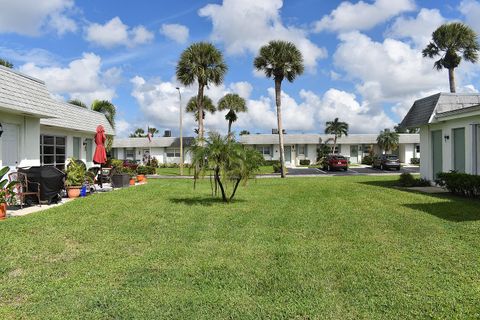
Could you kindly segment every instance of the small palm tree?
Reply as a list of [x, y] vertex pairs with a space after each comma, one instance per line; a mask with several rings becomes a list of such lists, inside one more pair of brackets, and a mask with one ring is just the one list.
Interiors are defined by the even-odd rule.
[[349, 127], [348, 123], [339, 121], [339, 118], [336, 118], [332, 121], [330, 121], [326, 122], [326, 126], [325, 131], [326, 134], [333, 134], [334, 136], [334, 141], [333, 152], [334, 154], [336, 148], [337, 142], [337, 138], [344, 136], [342, 135], [348, 136], [348, 133]]
[[[186, 106], [186, 112], [190, 113], [194, 113], [196, 123], [200, 123], [199, 120], [200, 109], [198, 105], [198, 101], [197, 97], [191, 97]], [[206, 112], [213, 113], [211, 114], [215, 113], [216, 109], [215, 105], [214, 105], [212, 99], [205, 95], [203, 98], [202, 122], [205, 118]]]
[[[181, 55], [176, 68], [176, 74], [177, 80], [185, 86], [189, 86], [195, 83], [198, 83], [197, 103], [199, 114], [203, 114], [204, 104], [204, 89], [211, 84], [218, 85], [222, 84], [223, 80], [228, 68], [224, 61], [223, 55], [213, 44], [204, 42], [198, 42], [189, 46]], [[201, 141], [204, 135], [204, 130], [203, 117], [199, 117], [199, 130], [198, 134]]]
[[380, 132], [380, 133], [377, 137], [377, 143], [384, 152], [384, 153], [388, 153], [397, 149], [399, 145], [399, 134], [393, 131], [388, 130], [390, 129], [385, 129]]
[[12, 69], [14, 66], [12, 62], [11, 64], [11, 62], [4, 59], [0, 58], [0, 65], [1, 65], [8, 68]]
[[232, 134], [231, 133], [231, 129], [232, 123], [236, 121], [238, 117], [236, 113], [242, 112], [246, 112], [247, 108], [245, 99], [241, 97], [237, 94], [229, 93], [219, 100], [218, 105], [218, 110], [220, 111], [225, 110], [229, 110], [225, 117], [228, 122], [228, 135]]
[[103, 113], [112, 127], [113, 128], [115, 128], [115, 122], [116, 108], [110, 101], [104, 100], [94, 100], [91, 106], [91, 110]]
[[154, 137], [155, 134], [159, 133], [159, 130], [153, 127], [148, 127], [147, 132], [148, 133], [152, 134], [151, 135], [151, 137]]
[[67, 102], [70, 104], [75, 105], [80, 107], [87, 108], [87, 105], [85, 103], [78, 99], [72, 99]]
[[442, 25], [432, 33], [432, 40], [422, 52], [424, 57], [434, 58], [435, 57], [440, 56], [439, 60], [435, 61], [434, 66], [437, 70], [448, 69], [449, 77], [450, 90], [452, 93], [456, 92], [454, 69], [458, 67], [462, 59], [462, 58], [473, 63], [478, 62], [478, 53], [480, 47], [477, 41], [477, 35], [473, 29], [463, 23], [455, 22]]
[[145, 137], [145, 133], [144, 129], [140, 128], [137, 128], [134, 132], [129, 135], [130, 138], [136, 138]]
[[285, 167], [284, 144], [282, 119], [281, 100], [281, 87], [282, 81], [286, 78], [289, 82], [293, 82], [297, 76], [301, 75], [304, 71], [303, 58], [302, 54], [292, 42], [284, 41], [270, 41], [268, 44], [260, 48], [258, 56], [254, 60], [254, 67], [259, 71], [263, 71], [267, 78], [273, 78], [275, 83], [275, 89], [277, 116], [278, 132], [279, 138], [281, 170], [281, 177], [285, 179]]

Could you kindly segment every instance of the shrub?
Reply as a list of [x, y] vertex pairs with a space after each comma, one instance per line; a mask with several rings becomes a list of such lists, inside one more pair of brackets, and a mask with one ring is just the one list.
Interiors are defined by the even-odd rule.
[[480, 197], [480, 176], [467, 174], [465, 173], [450, 172], [448, 173], [444, 172], [442, 173], [438, 173], [435, 182], [440, 186], [445, 188], [449, 191], [455, 194], [463, 196], [472, 197]]
[[420, 158], [411, 158], [410, 160], [410, 164], [417, 165], [421, 164], [420, 163]]
[[147, 165], [147, 166], [151, 166], [152, 167], [157, 168], [159, 167], [159, 163], [156, 157], [151, 157], [148, 162]]
[[151, 175], [156, 173], [156, 169], [154, 167], [148, 166], [138, 166], [137, 170], [137, 174], [142, 175]]
[[112, 158], [111, 163], [112, 168], [118, 168], [123, 167], [123, 161], [121, 160], [115, 159], [113, 159]]
[[405, 187], [416, 187], [429, 186], [431, 185], [429, 180], [421, 178], [422, 179], [418, 179], [413, 176], [409, 173], [402, 173], [399, 178], [398, 183], [400, 186]]
[[310, 160], [306, 159], [302, 159], [299, 161], [300, 165], [306, 165], [306, 166], [310, 165]]
[[372, 165], [373, 163], [374, 156], [372, 155], [367, 155], [363, 157], [361, 163], [365, 165]]
[[273, 163], [273, 171], [276, 173], [280, 173], [281, 171], [281, 166], [280, 162], [276, 163]]
[[272, 166], [278, 164], [280, 164], [280, 161], [278, 160], [264, 160], [263, 165], [268, 166]]

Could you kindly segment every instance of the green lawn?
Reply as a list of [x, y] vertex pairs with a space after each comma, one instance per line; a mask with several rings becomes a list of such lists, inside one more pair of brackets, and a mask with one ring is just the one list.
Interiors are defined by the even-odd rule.
[[202, 180], [194, 191], [190, 180], [152, 180], [146, 185], [89, 197], [46, 211], [0, 222], [2, 240], [0, 260], [0, 319], [432, 319], [472, 319], [480, 316], [480, 202], [446, 196], [432, 196], [390, 188], [395, 177], [343, 177], [271, 179], [258, 179], [238, 191], [238, 200], [229, 205], [211, 199], [209, 180]]
[[[157, 168], [156, 171], [158, 175], [175, 176], [181, 175], [180, 174], [180, 169], [178, 168]], [[273, 172], [273, 166], [260, 166], [258, 174], [272, 174]], [[184, 169], [184, 175], [193, 175], [193, 169], [185, 168]]]

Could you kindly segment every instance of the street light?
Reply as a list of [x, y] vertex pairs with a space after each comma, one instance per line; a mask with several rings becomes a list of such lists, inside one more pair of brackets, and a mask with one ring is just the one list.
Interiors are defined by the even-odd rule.
[[180, 120], [179, 124], [180, 130], [179, 129], [180, 133], [180, 175], [183, 176], [183, 165], [184, 161], [183, 156], [183, 137], [182, 128], [183, 124], [182, 113], [182, 104], [180, 87], [176, 87], [177, 91], [178, 89], [179, 97], [179, 102]]

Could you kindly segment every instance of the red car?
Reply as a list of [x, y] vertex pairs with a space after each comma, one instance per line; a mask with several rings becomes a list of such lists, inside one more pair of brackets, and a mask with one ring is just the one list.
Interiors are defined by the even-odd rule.
[[341, 155], [328, 155], [325, 159], [323, 165], [323, 170], [325, 170], [329, 171], [337, 169], [347, 171], [348, 169], [348, 162], [347, 158]]
[[134, 161], [130, 160], [124, 160], [123, 163], [123, 167], [129, 168], [135, 170], [137, 169], [138, 165], [138, 163]]

